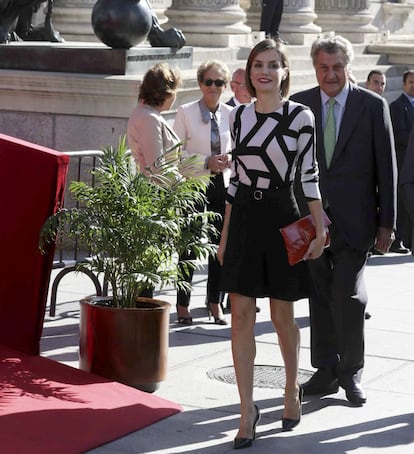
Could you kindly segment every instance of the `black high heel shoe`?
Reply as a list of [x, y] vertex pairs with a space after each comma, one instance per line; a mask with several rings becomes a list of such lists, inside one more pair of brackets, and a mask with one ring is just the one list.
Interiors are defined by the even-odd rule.
[[215, 317], [211, 309], [210, 303], [206, 303], [207, 310], [208, 312], [209, 319], [210, 321], [212, 315], [214, 319], [214, 323], [218, 325], [227, 325], [227, 322], [224, 317]]
[[301, 385], [299, 385], [299, 392], [298, 396], [299, 400], [299, 419], [282, 418], [282, 431], [284, 432], [293, 430], [294, 428], [298, 426], [301, 420], [302, 408], [302, 403], [304, 391]]
[[246, 448], [252, 446], [253, 441], [256, 439], [256, 427], [261, 417], [260, 411], [256, 405], [254, 405], [254, 406], [256, 410], [256, 416], [252, 429], [252, 438], [249, 438], [235, 437], [233, 441], [233, 449], [241, 449]]
[[176, 305], [177, 316], [177, 320], [178, 324], [185, 325], [192, 325], [193, 321], [192, 317], [191, 316], [187, 317], [180, 316], [178, 315], [178, 311], [179, 305]]

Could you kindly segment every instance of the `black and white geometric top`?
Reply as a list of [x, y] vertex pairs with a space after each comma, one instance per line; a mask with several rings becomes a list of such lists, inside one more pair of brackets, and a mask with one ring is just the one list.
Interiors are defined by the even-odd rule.
[[318, 167], [316, 159], [315, 138], [314, 127], [315, 123], [313, 114], [309, 108], [304, 105], [290, 101], [286, 101], [279, 109], [271, 113], [262, 114], [255, 111], [255, 104], [242, 105], [234, 109], [230, 115], [230, 127], [232, 138], [232, 170], [230, 183], [227, 194], [227, 202], [232, 203], [239, 183], [259, 189], [271, 189], [293, 182], [298, 163], [300, 163], [301, 182], [304, 194], [307, 199], [321, 199], [318, 183]]

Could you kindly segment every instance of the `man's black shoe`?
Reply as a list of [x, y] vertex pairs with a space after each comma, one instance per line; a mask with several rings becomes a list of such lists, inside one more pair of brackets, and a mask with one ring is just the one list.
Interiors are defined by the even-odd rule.
[[384, 255], [384, 253], [383, 252], [378, 250], [374, 247], [372, 247], [369, 252], [371, 256], [372, 255]]
[[403, 245], [402, 242], [395, 242], [395, 240], [389, 249], [390, 252], [401, 254], [406, 254], [410, 252], [410, 250]]
[[345, 392], [347, 400], [352, 403], [360, 406], [366, 403], [367, 399], [366, 394], [360, 383], [352, 383], [351, 385], [345, 388]]
[[332, 394], [338, 392], [339, 386], [337, 377], [334, 374], [331, 368], [319, 368], [313, 375], [309, 380], [301, 385], [303, 389], [305, 395], [325, 395]]

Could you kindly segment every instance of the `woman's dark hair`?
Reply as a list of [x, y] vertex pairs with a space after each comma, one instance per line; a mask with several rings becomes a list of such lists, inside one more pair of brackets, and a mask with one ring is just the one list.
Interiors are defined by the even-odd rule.
[[146, 104], [153, 106], [159, 106], [163, 104], [169, 96], [173, 95], [178, 87], [181, 83], [181, 77], [178, 69], [173, 69], [166, 63], [159, 63], [148, 70], [145, 74], [139, 89], [138, 99]]
[[285, 47], [281, 42], [270, 39], [265, 39], [254, 46], [249, 55], [246, 66], [246, 72], [245, 79], [246, 87], [252, 97], [256, 97], [256, 91], [251, 82], [250, 73], [253, 62], [257, 55], [263, 52], [270, 50], [275, 50], [279, 57], [282, 67], [285, 68], [286, 72], [285, 78], [282, 80], [281, 85], [280, 93], [283, 98], [287, 97], [289, 93], [290, 87], [290, 76], [289, 63]]

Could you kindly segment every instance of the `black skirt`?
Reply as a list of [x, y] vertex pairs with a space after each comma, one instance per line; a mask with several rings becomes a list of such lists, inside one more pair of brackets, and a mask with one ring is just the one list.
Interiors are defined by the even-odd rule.
[[291, 185], [268, 190], [255, 190], [245, 185], [239, 185], [232, 207], [227, 244], [222, 271], [222, 290], [229, 293], [237, 293], [251, 297], [270, 297], [283, 300], [294, 301], [309, 296], [309, 280], [307, 262], [301, 262], [293, 266], [289, 265], [285, 247], [279, 228], [284, 226], [298, 219], [300, 215]]

